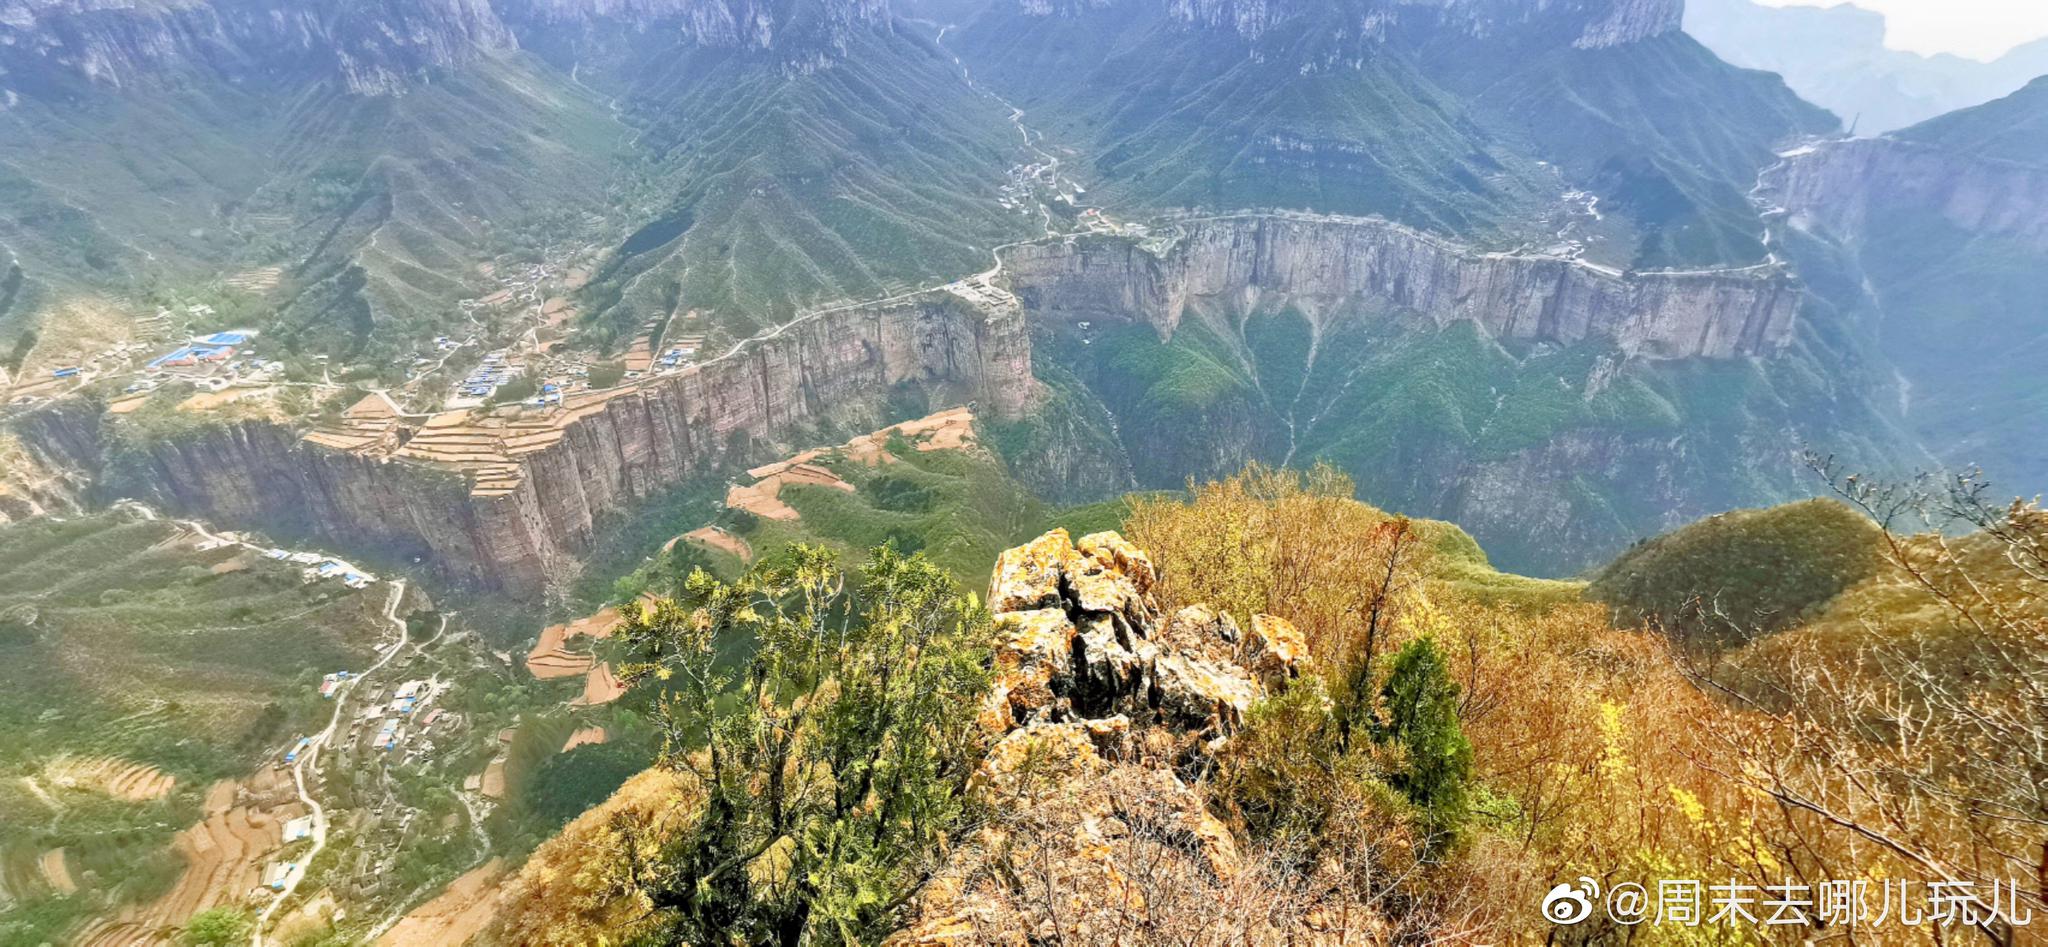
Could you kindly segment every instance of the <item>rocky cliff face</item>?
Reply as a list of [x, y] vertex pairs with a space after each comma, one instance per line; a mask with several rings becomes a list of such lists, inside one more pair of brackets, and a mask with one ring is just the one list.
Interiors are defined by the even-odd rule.
[[887, 306], [847, 308], [802, 320], [689, 370], [648, 380], [562, 422], [547, 446], [517, 454], [508, 489], [480, 489], [458, 468], [312, 445], [277, 424], [245, 423], [202, 436], [166, 440], [146, 448], [137, 484], [155, 503], [226, 526], [272, 528], [321, 536], [347, 548], [373, 549], [403, 561], [416, 557], [451, 580], [531, 598], [573, 576], [605, 519], [731, 459], [744, 459], [750, 441], [783, 442], [826, 417], [870, 406], [892, 386], [910, 381], [940, 389], [961, 400], [975, 399], [992, 417], [1014, 416], [1034, 398], [1029, 339], [1015, 307], [975, 308], [949, 293], [937, 292]]
[[[981, 417], [996, 424], [1026, 416], [1041, 397], [1031, 371], [1030, 318], [1131, 320], [1170, 337], [1187, 313], [1286, 303], [1328, 331], [1330, 320], [1381, 318], [1405, 310], [1442, 324], [1463, 319], [1501, 337], [1568, 343], [1601, 338], [1649, 360], [1767, 355], [1788, 336], [1798, 289], [1770, 274], [1611, 275], [1559, 260], [1477, 253], [1385, 223], [1252, 216], [1185, 223], [1171, 242], [1102, 238], [1016, 247], [1004, 255], [1008, 291], [978, 279], [888, 305], [845, 308], [801, 320], [686, 372], [658, 378], [491, 436], [502, 443], [489, 463], [440, 462], [415, 435], [408, 446], [358, 450], [306, 442], [280, 426], [255, 422], [151, 445], [133, 483], [152, 501], [227, 526], [257, 526], [322, 536], [341, 545], [424, 562], [460, 582], [533, 596], [574, 574], [608, 518], [731, 459], [751, 441], [787, 443], [824, 417], [871, 404], [903, 381], [927, 385], [956, 401], [979, 400]], [[1613, 524], [1586, 522], [1567, 496], [1534, 511], [1485, 484], [1521, 480], [1531, 466], [1636, 470], [1635, 461], [1564, 462], [1540, 450], [1496, 463], [1435, 497], [1433, 511], [1482, 521], [1513, 508], [1516, 523], [1485, 531], [1496, 538], [1537, 520], [1559, 535], [1609, 531]], [[1218, 453], [1221, 465], [1175, 467], [1173, 479], [1196, 470], [1225, 473], [1266, 452], [1270, 438], [1250, 406], [1226, 400], [1199, 431], [1157, 431], [1177, 451]], [[1124, 450], [1138, 450], [1151, 434], [1128, 432]]]
[[239, 81], [263, 78], [335, 79], [354, 94], [399, 94], [424, 71], [456, 66], [477, 56], [517, 48], [519, 32], [560, 31], [612, 23], [634, 31], [669, 30], [686, 44], [771, 49], [789, 31], [837, 43], [847, 30], [888, 21], [887, 0], [824, 0], [797, 6], [754, 0], [195, 0], [0, 0], [0, 106], [12, 95], [48, 93], [77, 80], [105, 87], [125, 87], [155, 75], [200, 71]]
[[1971, 234], [2010, 237], [2038, 251], [2048, 252], [2048, 168], [1971, 155], [1952, 149], [1889, 138], [1836, 140], [1797, 149], [1763, 174], [1764, 193], [1785, 210], [1789, 225], [1844, 240], [1860, 240], [1872, 211], [1882, 207], [1919, 209]]
[[78, 398], [55, 401], [10, 419], [0, 430], [0, 523], [79, 508], [91, 481], [91, 473], [101, 465], [100, 439], [101, 411], [98, 405]]
[[[1501, 36], [1532, 29], [1563, 30], [1579, 48], [1597, 48], [1623, 44], [1679, 30], [1683, 7], [1682, 0], [1559, 0], [1537, 4], [1519, 0], [1379, 0], [1334, 4], [1312, 0], [1166, 0], [1167, 13], [1175, 20], [1191, 26], [1229, 30], [1254, 42], [1272, 32], [1313, 20], [1321, 28], [1333, 28], [1338, 39], [1382, 40], [1396, 28], [1449, 29], [1474, 38]], [[1042, 15], [1070, 12], [1105, 4], [1097, 2], [1059, 2], [1055, 0], [1022, 0], [1025, 12]]]
[[398, 92], [419, 71], [455, 65], [477, 54], [513, 47], [513, 37], [486, 0], [377, 0], [363, 4], [326, 0], [188, 0], [169, 4], [140, 0], [9, 0], [0, 6], [0, 88], [30, 94], [61, 86], [68, 79], [117, 88], [154, 74], [197, 70], [237, 79], [275, 75], [334, 78], [356, 93], [374, 94]]
[[1028, 309], [1070, 315], [1142, 319], [1169, 338], [1192, 303], [1205, 300], [1296, 306], [1324, 331], [1326, 318], [1354, 317], [1369, 302], [1383, 309], [1418, 314], [1440, 324], [1474, 321], [1495, 337], [1568, 343], [1597, 338], [1613, 340], [1625, 353], [1650, 358], [1722, 358], [1769, 354], [1790, 339], [1801, 293], [1797, 285], [1777, 269], [1619, 274], [1557, 258], [1483, 253], [1382, 221], [1250, 215], [1194, 221], [1179, 225], [1171, 243], [1149, 247], [1127, 239], [1105, 238], [1019, 247], [1005, 257], [1012, 284]]

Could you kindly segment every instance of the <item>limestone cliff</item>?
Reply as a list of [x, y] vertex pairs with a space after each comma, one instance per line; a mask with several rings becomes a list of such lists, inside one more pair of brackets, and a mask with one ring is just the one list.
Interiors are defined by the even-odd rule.
[[532, 598], [572, 577], [604, 520], [667, 488], [708, 472], [725, 459], [744, 459], [750, 441], [784, 442], [826, 417], [870, 406], [893, 385], [915, 382], [980, 402], [983, 412], [1000, 417], [1022, 412], [1034, 396], [1028, 338], [1015, 307], [976, 308], [941, 290], [889, 305], [848, 307], [800, 320], [695, 367], [569, 402], [562, 408], [510, 417], [439, 417], [401, 439], [371, 438], [351, 449], [318, 431], [304, 440], [285, 427], [256, 421], [154, 443], [141, 452], [135, 486], [154, 502], [225, 526], [274, 528], [319, 535], [347, 548], [377, 550], [396, 559], [417, 559], [452, 580]]
[[1873, 213], [1901, 209], [1933, 215], [1956, 229], [1975, 235], [2009, 237], [2036, 251], [2048, 252], [2048, 167], [1979, 156], [1957, 150], [1893, 138], [1835, 140], [1796, 149], [1763, 174], [1764, 195], [1778, 204], [1791, 226], [1843, 240], [1860, 240]]
[[624, 26], [633, 31], [669, 30], [687, 42], [707, 46], [765, 50], [793, 44], [841, 46], [849, 29], [886, 23], [890, 15], [887, 0], [828, 0], [798, 7], [759, 0], [493, 0], [516, 30], [553, 31], [610, 24]]
[[[997, 438], [1045, 456], [1010, 458], [1029, 467], [1077, 440], [1029, 419], [1035, 404], [1076, 416], [1092, 410], [1089, 443], [1117, 441], [1117, 421], [1068, 377], [1057, 397], [1043, 398], [1034, 377], [1028, 319], [1136, 321], [1167, 337], [1187, 313], [1285, 302], [1320, 324], [1338, 319], [1376, 319], [1407, 312], [1442, 324], [1465, 321], [1499, 337], [1567, 343], [1599, 338], [1647, 360], [1770, 354], [1790, 331], [1798, 289], [1784, 277], [1768, 272], [1613, 275], [1558, 259], [1481, 253], [1381, 222], [1252, 215], [1173, 225], [1174, 237], [1143, 243], [1119, 236], [1025, 245], [1006, 250], [1001, 277], [979, 277], [887, 305], [842, 307], [798, 321], [678, 374], [575, 397], [560, 409], [453, 412], [418, 423], [386, 417], [304, 436], [268, 422], [250, 422], [157, 442], [132, 455], [128, 488], [171, 509], [231, 527], [263, 527], [317, 536], [407, 562], [416, 559], [454, 580], [531, 597], [574, 574], [608, 518], [629, 513], [651, 496], [740, 458], [751, 442], [794, 447], [805, 431], [829, 415], [858, 415], [898, 383], [927, 387], [947, 402], [978, 401]], [[1229, 473], [1254, 457], [1282, 456], [1291, 422], [1304, 438], [1317, 433], [1306, 415], [1294, 421], [1273, 420], [1280, 406], [1218, 401], [1197, 425], [1125, 431], [1121, 443], [1087, 455], [1098, 459], [1095, 476], [1037, 478], [1074, 493], [1074, 480], [1129, 485], [1131, 461], [1140, 481]], [[1488, 520], [1514, 509], [1515, 523], [1541, 522], [1555, 536], [1613, 532], [1613, 523], [1590, 522], [1564, 498], [1533, 514], [1485, 483], [1543, 481], [1510, 455], [1492, 477], [1478, 475], [1403, 489], [1431, 504], [1431, 512]], [[1486, 530], [1489, 540], [1515, 549], [1525, 531], [1513, 523]], [[1464, 461], [1448, 457], [1429, 469], [1456, 470]], [[1635, 461], [1606, 462], [1620, 477]], [[1706, 511], [1673, 497], [1672, 510]]]
[[1292, 304], [1317, 323], [1374, 309], [1420, 315], [1440, 325], [1471, 320], [1496, 337], [1568, 344], [1590, 339], [1612, 340], [1627, 354], [1652, 358], [1721, 358], [1769, 354], [1790, 339], [1801, 293], [1797, 283], [1777, 269], [1618, 273], [1556, 257], [1486, 253], [1379, 220], [1245, 215], [1192, 220], [1172, 226], [1169, 240], [1140, 242], [1111, 236], [1017, 247], [1005, 257], [1011, 283], [1026, 306], [1036, 312], [1144, 320], [1169, 338], [1192, 303], [1208, 298], [1241, 304]]

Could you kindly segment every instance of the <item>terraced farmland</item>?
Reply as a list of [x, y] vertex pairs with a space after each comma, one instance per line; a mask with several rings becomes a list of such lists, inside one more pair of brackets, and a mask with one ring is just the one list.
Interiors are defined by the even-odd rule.
[[[235, 546], [208, 548], [202, 537], [176, 524], [118, 511], [62, 520], [43, 519], [0, 528], [0, 730], [10, 737], [0, 743], [0, 943], [63, 942], [83, 919], [113, 914], [117, 905], [155, 902], [193, 884], [187, 865], [192, 849], [177, 837], [202, 821], [208, 787], [249, 777], [294, 734], [310, 727], [324, 706], [315, 689], [321, 672], [362, 666], [382, 632], [383, 588], [354, 593], [333, 582], [306, 584], [297, 571]], [[184, 918], [151, 915], [150, 922], [173, 925]]]

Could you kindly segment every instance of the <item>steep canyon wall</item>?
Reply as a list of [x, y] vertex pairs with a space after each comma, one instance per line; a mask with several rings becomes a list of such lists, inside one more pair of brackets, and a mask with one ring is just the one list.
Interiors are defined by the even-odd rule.
[[1166, 338], [1174, 332], [1192, 299], [1292, 304], [1314, 321], [1353, 316], [1363, 308], [1412, 312], [1437, 322], [1472, 321], [1497, 337], [1572, 343], [1595, 337], [1613, 339], [1625, 352], [1647, 358], [1720, 358], [1769, 354], [1791, 337], [1801, 293], [1796, 283], [1776, 269], [1618, 274], [1556, 257], [1482, 253], [1384, 221], [1250, 215], [1183, 222], [1169, 246], [1149, 250], [1126, 238], [1096, 237], [1016, 248], [1006, 256], [1011, 283], [1029, 310], [1143, 318]]
[[2034, 251], [2048, 252], [2048, 169], [1959, 153], [1949, 149], [1895, 139], [1877, 138], [1831, 141], [1794, 151], [1763, 175], [1763, 183], [1794, 225], [1850, 241], [1861, 240], [1872, 213], [1908, 211], [1935, 215], [1954, 228], [1974, 235], [2012, 238]]
[[148, 498], [171, 509], [226, 526], [286, 529], [402, 559], [416, 557], [450, 580], [530, 598], [573, 575], [605, 519], [732, 458], [753, 439], [780, 443], [837, 410], [871, 404], [893, 385], [914, 381], [977, 398], [995, 416], [1015, 415], [1032, 399], [1029, 340], [1015, 308], [976, 307], [942, 290], [890, 305], [848, 308], [805, 318], [700, 365], [570, 404], [555, 418], [538, 418], [487, 446], [515, 467], [510, 488], [478, 489], [474, 472], [373, 451], [347, 451], [305, 442], [287, 427], [261, 422], [240, 423], [199, 437], [167, 439], [149, 449], [138, 479]]
[[[1368, 318], [1372, 312], [1407, 309], [1439, 322], [1470, 320], [1501, 336], [1566, 342], [1609, 336], [1646, 359], [1767, 355], [1789, 335], [1800, 291], [1790, 280], [1768, 273], [1615, 276], [1558, 259], [1478, 253], [1378, 221], [1309, 220], [1256, 215], [1181, 223], [1171, 242], [1100, 236], [1010, 248], [1001, 278], [978, 278], [891, 303], [846, 307], [800, 319], [699, 365], [606, 392], [573, 394], [563, 409], [444, 414], [354, 449], [266, 421], [225, 425], [127, 450], [125, 486], [170, 511], [229, 527], [302, 534], [403, 562], [415, 559], [452, 581], [532, 599], [573, 576], [608, 521], [661, 492], [744, 456], [748, 443], [795, 446], [823, 419], [873, 408], [894, 384], [921, 383], [994, 419], [1020, 418], [1039, 404], [1028, 319], [1100, 315], [1139, 320], [1169, 335], [1193, 303], [1283, 299], [1316, 319]], [[75, 443], [45, 452], [80, 453]]]

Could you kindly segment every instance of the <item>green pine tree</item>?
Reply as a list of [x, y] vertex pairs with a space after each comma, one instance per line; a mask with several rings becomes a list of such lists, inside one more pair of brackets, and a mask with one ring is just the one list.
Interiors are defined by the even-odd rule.
[[1467, 792], [1472, 766], [1472, 746], [1462, 731], [1458, 716], [1458, 685], [1450, 679], [1447, 663], [1433, 641], [1426, 637], [1410, 642], [1396, 655], [1381, 694], [1385, 716], [1381, 741], [1398, 745], [1405, 751], [1400, 770], [1391, 774], [1389, 782], [1427, 815], [1433, 830], [1446, 837], [1455, 837], [1470, 811]]

